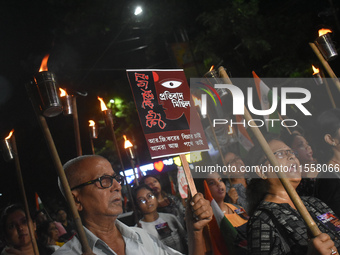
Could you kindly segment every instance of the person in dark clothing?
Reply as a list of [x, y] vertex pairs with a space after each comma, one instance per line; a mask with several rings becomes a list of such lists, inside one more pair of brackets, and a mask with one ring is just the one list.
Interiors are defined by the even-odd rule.
[[35, 254], [27, 221], [26, 214], [22, 206], [18, 204], [13, 204], [3, 209], [0, 220], [0, 232], [2, 240], [4, 241], [6, 245], [4, 249], [2, 250], [1, 255], [18, 254], [33, 255]]
[[316, 146], [317, 152], [317, 159], [322, 169], [317, 176], [315, 187], [315, 196], [319, 198], [331, 207], [334, 212], [338, 215], [340, 215], [340, 139], [340, 109], [332, 109], [324, 112], [317, 118], [317, 132], [316, 136], [317, 140]]
[[58, 222], [60, 222], [65, 229], [66, 230], [66, 234], [62, 235], [61, 238], [61, 239], [66, 240], [68, 240], [72, 238], [76, 233], [76, 228], [74, 223], [68, 219], [68, 218], [67, 214], [65, 210], [60, 208], [56, 212], [56, 218]]
[[[252, 166], [257, 166], [257, 173], [260, 178], [252, 178], [247, 188], [247, 195], [249, 199], [249, 210], [250, 218], [248, 222], [247, 236], [248, 242], [248, 250], [250, 254], [310, 254], [337, 254], [337, 248], [340, 248], [340, 230], [337, 226], [340, 221], [329, 207], [324, 203], [318, 199], [313, 197], [303, 197], [302, 201], [319, 228], [323, 233], [314, 238], [312, 242], [309, 241], [308, 230], [305, 223], [285, 189], [274, 171], [265, 171], [264, 166], [269, 167], [271, 165], [262, 149], [260, 145], [255, 145], [249, 153], [250, 157], [249, 162]], [[295, 189], [299, 185], [301, 178], [301, 174], [299, 170], [300, 164], [293, 150], [288, 146], [277, 138], [272, 137], [267, 139], [270, 148], [276, 157], [279, 165], [285, 168], [286, 177]]]
[[317, 173], [316, 171], [311, 171], [312, 167], [316, 166], [317, 162], [313, 156], [313, 152], [312, 148], [309, 144], [305, 137], [296, 133], [294, 133], [284, 138], [283, 142], [293, 149], [293, 151], [296, 152], [296, 157], [299, 159], [301, 167], [301, 176], [302, 178], [300, 183], [296, 190], [300, 196], [314, 196], [314, 192]]

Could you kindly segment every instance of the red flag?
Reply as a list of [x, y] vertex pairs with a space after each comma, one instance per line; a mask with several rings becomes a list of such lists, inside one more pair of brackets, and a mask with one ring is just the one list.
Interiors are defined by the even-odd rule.
[[176, 192], [172, 177], [170, 176], [169, 176], [171, 187], [171, 191], [172, 195], [176, 195]]
[[36, 192], [35, 194], [36, 209], [36, 211], [38, 211], [44, 208], [43, 204], [40, 198]]

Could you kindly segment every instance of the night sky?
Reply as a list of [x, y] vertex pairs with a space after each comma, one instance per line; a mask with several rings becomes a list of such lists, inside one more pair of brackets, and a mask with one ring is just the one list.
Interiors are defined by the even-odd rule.
[[[122, 98], [125, 102], [129, 103], [133, 101], [132, 96], [125, 72], [126, 68], [143, 68], [160, 59], [146, 60], [145, 51], [137, 49], [145, 47], [145, 43], [142, 37], [145, 32], [142, 28], [130, 29], [135, 24], [125, 20], [124, 15], [131, 14], [128, 3], [118, 4], [113, 1], [96, 1], [96, 5], [79, 1], [41, 1], [1, 1], [0, 8], [1, 59], [0, 78], [0, 116], [0, 135], [4, 138], [14, 129], [24, 183], [30, 206], [34, 207], [34, 192], [38, 192], [44, 203], [51, 207], [52, 199], [63, 200], [57, 188], [57, 175], [46, 144], [25, 87], [38, 71], [42, 60], [46, 54], [50, 54], [48, 65], [49, 70], [55, 74], [59, 86], [69, 91], [87, 92], [87, 97], [77, 96], [77, 104], [83, 154], [92, 154], [88, 128], [88, 120], [93, 119], [98, 123], [102, 118], [98, 96], [102, 97], [106, 101], [115, 96]], [[62, 165], [68, 160], [77, 156], [76, 151], [72, 117], [61, 114], [52, 118], [45, 118], [56, 145]], [[14, 162], [6, 162], [1, 158], [0, 199], [0, 207], [21, 199], [16, 178]], [[144, 138], [141, 132], [135, 132], [134, 137], [139, 144], [140, 157], [150, 161], [147, 149], [143, 146]], [[102, 123], [99, 134], [101, 139], [94, 141], [96, 148], [104, 144], [106, 140], [112, 140], [111, 134]], [[137, 114], [133, 113], [134, 123], [137, 129], [140, 128]], [[119, 128], [124, 119], [115, 118], [115, 128]], [[125, 167], [129, 169], [129, 164], [123, 151]], [[117, 14], [112, 19], [104, 15]]]

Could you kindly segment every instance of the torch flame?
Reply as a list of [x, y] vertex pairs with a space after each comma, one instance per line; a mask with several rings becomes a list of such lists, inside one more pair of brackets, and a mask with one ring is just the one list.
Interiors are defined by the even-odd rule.
[[93, 120], [89, 120], [89, 127], [91, 127], [95, 126], [95, 122]]
[[215, 70], [214, 69], [214, 65], [212, 65], [209, 71]]
[[68, 95], [66, 91], [67, 90], [65, 90], [61, 88], [59, 88], [59, 89], [61, 93], [60, 92], [60, 97], [63, 97]]
[[133, 147], [132, 143], [128, 140], [127, 139], [125, 135], [123, 135], [124, 141], [125, 139], [124, 145], [124, 149], [130, 148]]
[[101, 111], [106, 111], [107, 109], [107, 108], [104, 101], [103, 100], [103, 99], [98, 96], [98, 100], [100, 101], [101, 107]]
[[201, 108], [201, 100], [196, 97], [197, 96], [192, 96], [194, 103], [195, 106], [200, 106]]
[[5, 139], [6, 140], [10, 139], [14, 131], [14, 130], [15, 129], [11, 130], [9, 134]]
[[319, 68], [317, 68], [312, 65], [313, 73], [313, 75], [318, 74], [320, 72]]
[[323, 28], [318, 31], [319, 35], [319, 37], [324, 35], [328, 33], [332, 33], [333, 32], [329, 29], [325, 29]]
[[233, 127], [229, 125], [228, 128], [229, 128], [228, 131], [228, 135], [230, 135], [234, 133]]
[[48, 62], [49, 54], [45, 55], [45, 56], [42, 61], [41, 64], [39, 71], [39, 72], [48, 71], [47, 62]]

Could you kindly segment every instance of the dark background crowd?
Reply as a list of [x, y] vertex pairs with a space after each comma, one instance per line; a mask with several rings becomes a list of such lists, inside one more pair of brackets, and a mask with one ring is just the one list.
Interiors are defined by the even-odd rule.
[[[253, 70], [261, 77], [282, 77], [301, 78], [312, 77], [311, 64], [322, 67], [308, 44], [316, 39], [318, 29], [324, 27], [332, 29], [332, 38], [337, 48], [340, 41], [339, 3], [335, 1], [291, 1], [277, 2], [260, 0], [248, 1], [140, 1], [124, 1], [120, 3], [105, 0], [95, 1], [38, 1], [3, 1], [0, 5], [0, 31], [3, 35], [1, 40], [0, 97], [0, 135], [4, 138], [14, 129], [26, 192], [33, 221], [41, 211], [36, 208], [36, 192], [42, 200], [48, 224], [45, 230], [36, 226], [38, 240], [45, 240], [39, 233], [50, 232], [48, 228], [60, 228], [55, 242], [64, 243], [76, 232], [65, 201], [57, 187], [57, 175], [25, 88], [39, 68], [42, 59], [46, 54], [50, 54], [48, 66], [56, 75], [60, 87], [64, 87], [72, 91], [87, 92], [87, 96], [77, 98], [83, 154], [92, 154], [88, 132], [88, 119], [95, 119], [100, 125], [100, 139], [95, 141], [95, 152], [109, 159], [117, 173], [122, 169], [109, 131], [105, 128], [100, 111], [97, 96], [116, 100], [110, 106], [114, 112], [114, 122], [121, 151], [124, 133], [132, 138], [141, 164], [152, 162], [141, 129], [125, 71], [132, 68], [153, 69], [183, 68], [188, 78], [201, 77], [208, 71], [211, 65], [224, 66], [231, 77], [250, 77]], [[304, 116], [294, 108], [288, 109], [287, 115], [298, 120], [300, 128], [292, 129], [296, 134], [292, 136], [283, 128], [280, 132], [282, 140], [306, 168], [311, 164], [336, 164], [337, 147], [340, 143], [337, 139], [337, 113], [320, 115], [332, 107], [324, 87], [315, 84], [309, 88], [313, 97], [307, 107], [312, 113], [311, 117]], [[177, 189], [171, 197], [170, 173], [156, 176], [162, 184], [158, 190], [149, 183], [153, 193], [141, 189], [145, 198], [135, 204], [139, 211], [138, 219], [128, 216], [122, 219], [130, 225], [144, 223], [142, 219], [151, 220], [141, 210], [148, 200], [157, 199], [157, 208], [171, 206], [170, 211], [153, 211], [148, 214], [159, 218], [158, 213], [172, 213], [176, 215], [180, 224], [166, 218], [167, 222], [173, 222], [172, 228], [184, 227], [184, 208]], [[62, 163], [76, 156], [72, 117], [60, 115], [47, 120]], [[241, 206], [248, 213], [256, 211], [246, 202], [245, 189], [248, 184], [244, 176], [229, 177], [223, 176], [212, 179], [221, 178], [226, 187], [219, 188], [224, 197], [220, 202], [223, 211], [240, 209], [225, 207], [224, 202]], [[337, 214], [337, 200], [330, 196], [322, 187], [326, 187], [336, 194], [337, 185], [323, 180], [316, 182], [316, 176], [306, 172], [297, 190], [300, 195], [317, 196]], [[16, 178], [14, 163], [1, 160], [0, 197], [1, 208], [17, 202], [22, 202]], [[250, 164], [249, 155], [241, 154], [237, 143], [224, 148], [225, 154], [232, 153], [239, 158], [232, 157], [230, 164], [236, 164], [242, 158], [245, 164]], [[132, 15], [137, 3], [143, 7], [144, 14], [139, 16]], [[331, 92], [337, 102], [340, 94], [330, 80]], [[339, 67], [339, 58], [329, 62], [336, 74]], [[177, 48], [183, 51], [189, 60], [179, 61]], [[123, 152], [123, 163], [126, 169], [131, 166], [128, 158]], [[329, 141], [322, 142], [321, 129], [324, 135], [330, 134]], [[240, 227], [245, 223], [238, 218], [234, 226]], [[186, 244], [175, 248], [187, 252]], [[203, 184], [197, 180], [200, 191], [204, 193]], [[59, 235], [63, 228], [66, 232], [63, 237]], [[245, 229], [238, 229], [240, 233], [245, 233]], [[184, 235], [180, 229], [177, 236]], [[305, 151], [305, 158], [299, 158]], [[127, 205], [132, 209], [132, 201]], [[335, 118], [333, 129], [326, 129], [332, 126]]]

